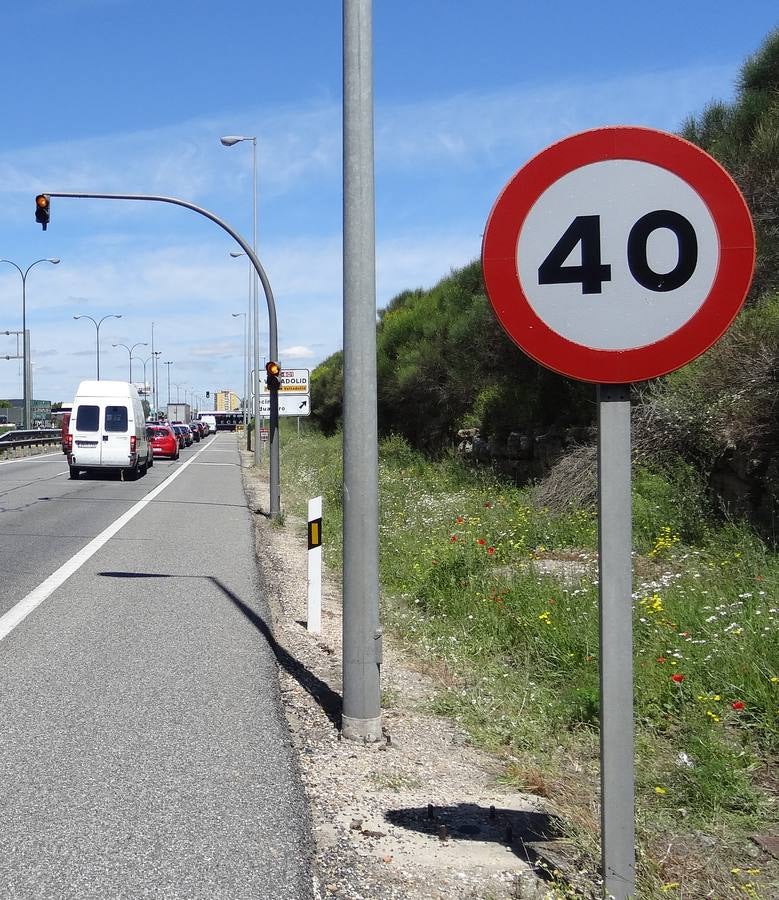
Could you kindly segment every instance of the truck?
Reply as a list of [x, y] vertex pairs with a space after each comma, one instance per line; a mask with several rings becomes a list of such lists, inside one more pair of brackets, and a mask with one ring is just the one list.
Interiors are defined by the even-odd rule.
[[168, 403], [167, 408], [167, 417], [169, 422], [179, 422], [189, 424], [191, 420], [191, 409], [189, 403]]

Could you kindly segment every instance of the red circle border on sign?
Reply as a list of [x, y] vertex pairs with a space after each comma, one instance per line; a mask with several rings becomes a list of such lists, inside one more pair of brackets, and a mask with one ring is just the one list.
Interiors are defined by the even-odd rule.
[[[586, 131], [561, 140], [534, 157], [513, 176], [492, 207], [483, 239], [482, 260], [486, 291], [498, 319], [513, 341], [538, 363], [570, 378], [597, 383], [626, 383], [646, 380], [672, 372], [700, 355], [720, 338], [738, 313], [750, 287], [755, 261], [755, 236], [751, 217], [743, 196], [730, 175], [713, 158], [690, 142], [668, 133], [640, 127], [620, 126]], [[616, 350], [592, 348], [574, 342], [553, 331], [536, 313], [522, 289], [517, 266], [517, 249], [520, 232], [529, 212], [546, 189], [569, 172], [589, 164], [616, 159], [643, 161], [666, 169], [680, 177], [696, 191], [710, 211], [716, 227], [720, 246], [719, 263], [712, 286], [702, 305], [686, 323], [662, 339], [643, 346]]]

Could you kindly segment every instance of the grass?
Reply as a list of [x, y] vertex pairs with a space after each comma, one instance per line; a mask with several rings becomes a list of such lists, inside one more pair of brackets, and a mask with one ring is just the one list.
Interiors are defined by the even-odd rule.
[[[559, 516], [533, 506], [530, 494], [449, 460], [431, 464], [394, 437], [382, 444], [380, 465], [382, 617], [385, 625], [443, 677], [434, 709], [459, 720], [479, 744], [503, 755], [506, 761], [505, 780], [520, 789], [541, 793], [559, 806], [577, 843], [596, 869], [599, 694], [598, 657], [597, 522], [593, 509], [578, 508]], [[750, 833], [775, 829], [779, 820], [771, 783], [779, 742], [779, 561], [747, 527], [733, 523], [716, 525], [701, 519], [703, 497], [688, 470], [666, 473], [637, 470], [634, 479], [634, 671], [638, 834], [642, 851], [639, 862], [641, 897], [771, 897], [765, 886], [779, 873], [751, 864]], [[295, 503], [320, 492], [325, 498], [326, 561], [337, 571], [341, 562], [341, 437], [283, 435], [283, 486], [297, 492]]]

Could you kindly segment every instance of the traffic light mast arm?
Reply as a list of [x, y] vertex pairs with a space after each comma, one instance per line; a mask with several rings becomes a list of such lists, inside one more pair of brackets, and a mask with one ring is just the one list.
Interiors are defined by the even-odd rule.
[[207, 218], [227, 232], [239, 245], [249, 259], [261, 282], [267, 301], [269, 321], [269, 354], [272, 360], [278, 358], [277, 320], [275, 302], [269, 280], [259, 260], [249, 244], [239, 233], [212, 212], [182, 199], [158, 195], [94, 193], [72, 192], [47, 192], [37, 197], [54, 198], [97, 199], [143, 201], [168, 203], [186, 208]]
[[[177, 198], [155, 195], [90, 193], [80, 192], [50, 192], [40, 196], [81, 199], [95, 199], [145, 201], [167, 203], [183, 207], [204, 216], [216, 224], [231, 236], [239, 245], [250, 261], [262, 285], [267, 302], [269, 322], [269, 355], [271, 359], [278, 359], [278, 342], [276, 308], [270, 284], [266, 274], [256, 255], [247, 241], [241, 235], [210, 211], [184, 200]], [[279, 455], [278, 408], [277, 394], [272, 394], [270, 421], [270, 470], [269, 474], [270, 516], [276, 518], [280, 513]], [[255, 396], [260, 395], [259, 371], [255, 373]]]

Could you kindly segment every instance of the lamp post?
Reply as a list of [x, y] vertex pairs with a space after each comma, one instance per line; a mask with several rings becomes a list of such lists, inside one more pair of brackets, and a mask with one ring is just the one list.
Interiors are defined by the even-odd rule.
[[85, 318], [92, 321], [96, 328], [96, 379], [100, 381], [99, 352], [99, 328], [103, 321], [110, 318], [122, 318], [122, 314], [110, 314], [103, 317], [98, 321], [88, 315], [74, 315], [74, 320]]
[[177, 405], [180, 401], [180, 396], [179, 392], [182, 385], [178, 383], [174, 383], [175, 388], [176, 386], [177, 392], [176, 397], [177, 397], [176, 401]]
[[243, 316], [244, 320], [244, 376], [243, 399], [242, 405], [243, 409], [243, 416], [244, 426], [248, 425], [248, 382], [249, 378], [248, 369], [248, 344], [247, 315], [245, 311], [240, 313], [233, 313], [231, 317], [236, 317]]
[[[259, 439], [260, 405], [259, 339], [258, 300], [257, 281], [256, 276], [252, 274], [252, 300], [254, 360], [254, 413], [255, 429], [254, 452], [255, 464], [259, 466], [261, 462], [261, 443]], [[257, 237], [257, 136], [248, 136], [230, 135], [220, 138], [222, 144], [228, 148], [240, 142], [248, 141], [252, 142], [253, 178], [253, 241], [252, 250], [256, 258]], [[271, 468], [278, 467], [278, 435], [272, 433], [270, 437], [271, 441]], [[271, 472], [271, 483], [277, 480]], [[271, 508], [275, 506], [273, 497], [271, 499]], [[277, 430], [272, 427], [271, 431]]]
[[142, 362], [143, 368], [144, 389], [144, 393], [147, 403], [149, 403], [149, 416], [151, 417], [152, 410], [151, 409], [151, 405], [149, 402], [149, 392], [147, 389], [148, 384], [147, 380], [146, 369], [147, 364], [151, 361], [152, 357], [151, 354], [147, 359], [143, 360], [138, 359]]
[[129, 361], [129, 381], [132, 385], [133, 380], [132, 375], [132, 358], [133, 360], [132, 351], [139, 346], [148, 346], [147, 342], [138, 342], [129, 347], [122, 343], [116, 343], [112, 344], [112, 347], [122, 347], [128, 351]]
[[22, 270], [20, 266], [13, 261], [3, 258], [0, 262], [9, 264], [16, 268], [22, 278], [22, 333], [23, 355], [23, 396], [24, 428], [28, 430], [31, 426], [30, 366], [30, 350], [26, 326], [26, 280], [28, 272], [36, 265], [45, 261], [55, 265], [60, 263], [60, 258], [42, 258], [31, 263], [26, 270]]
[[163, 364], [167, 367], [167, 403], [170, 404], [170, 367], [173, 363], [173, 361], [167, 361]]
[[159, 413], [159, 387], [158, 364], [159, 357], [162, 355], [162, 351], [153, 351], [152, 355], [153, 359], [154, 398], [155, 406], [155, 413]]

